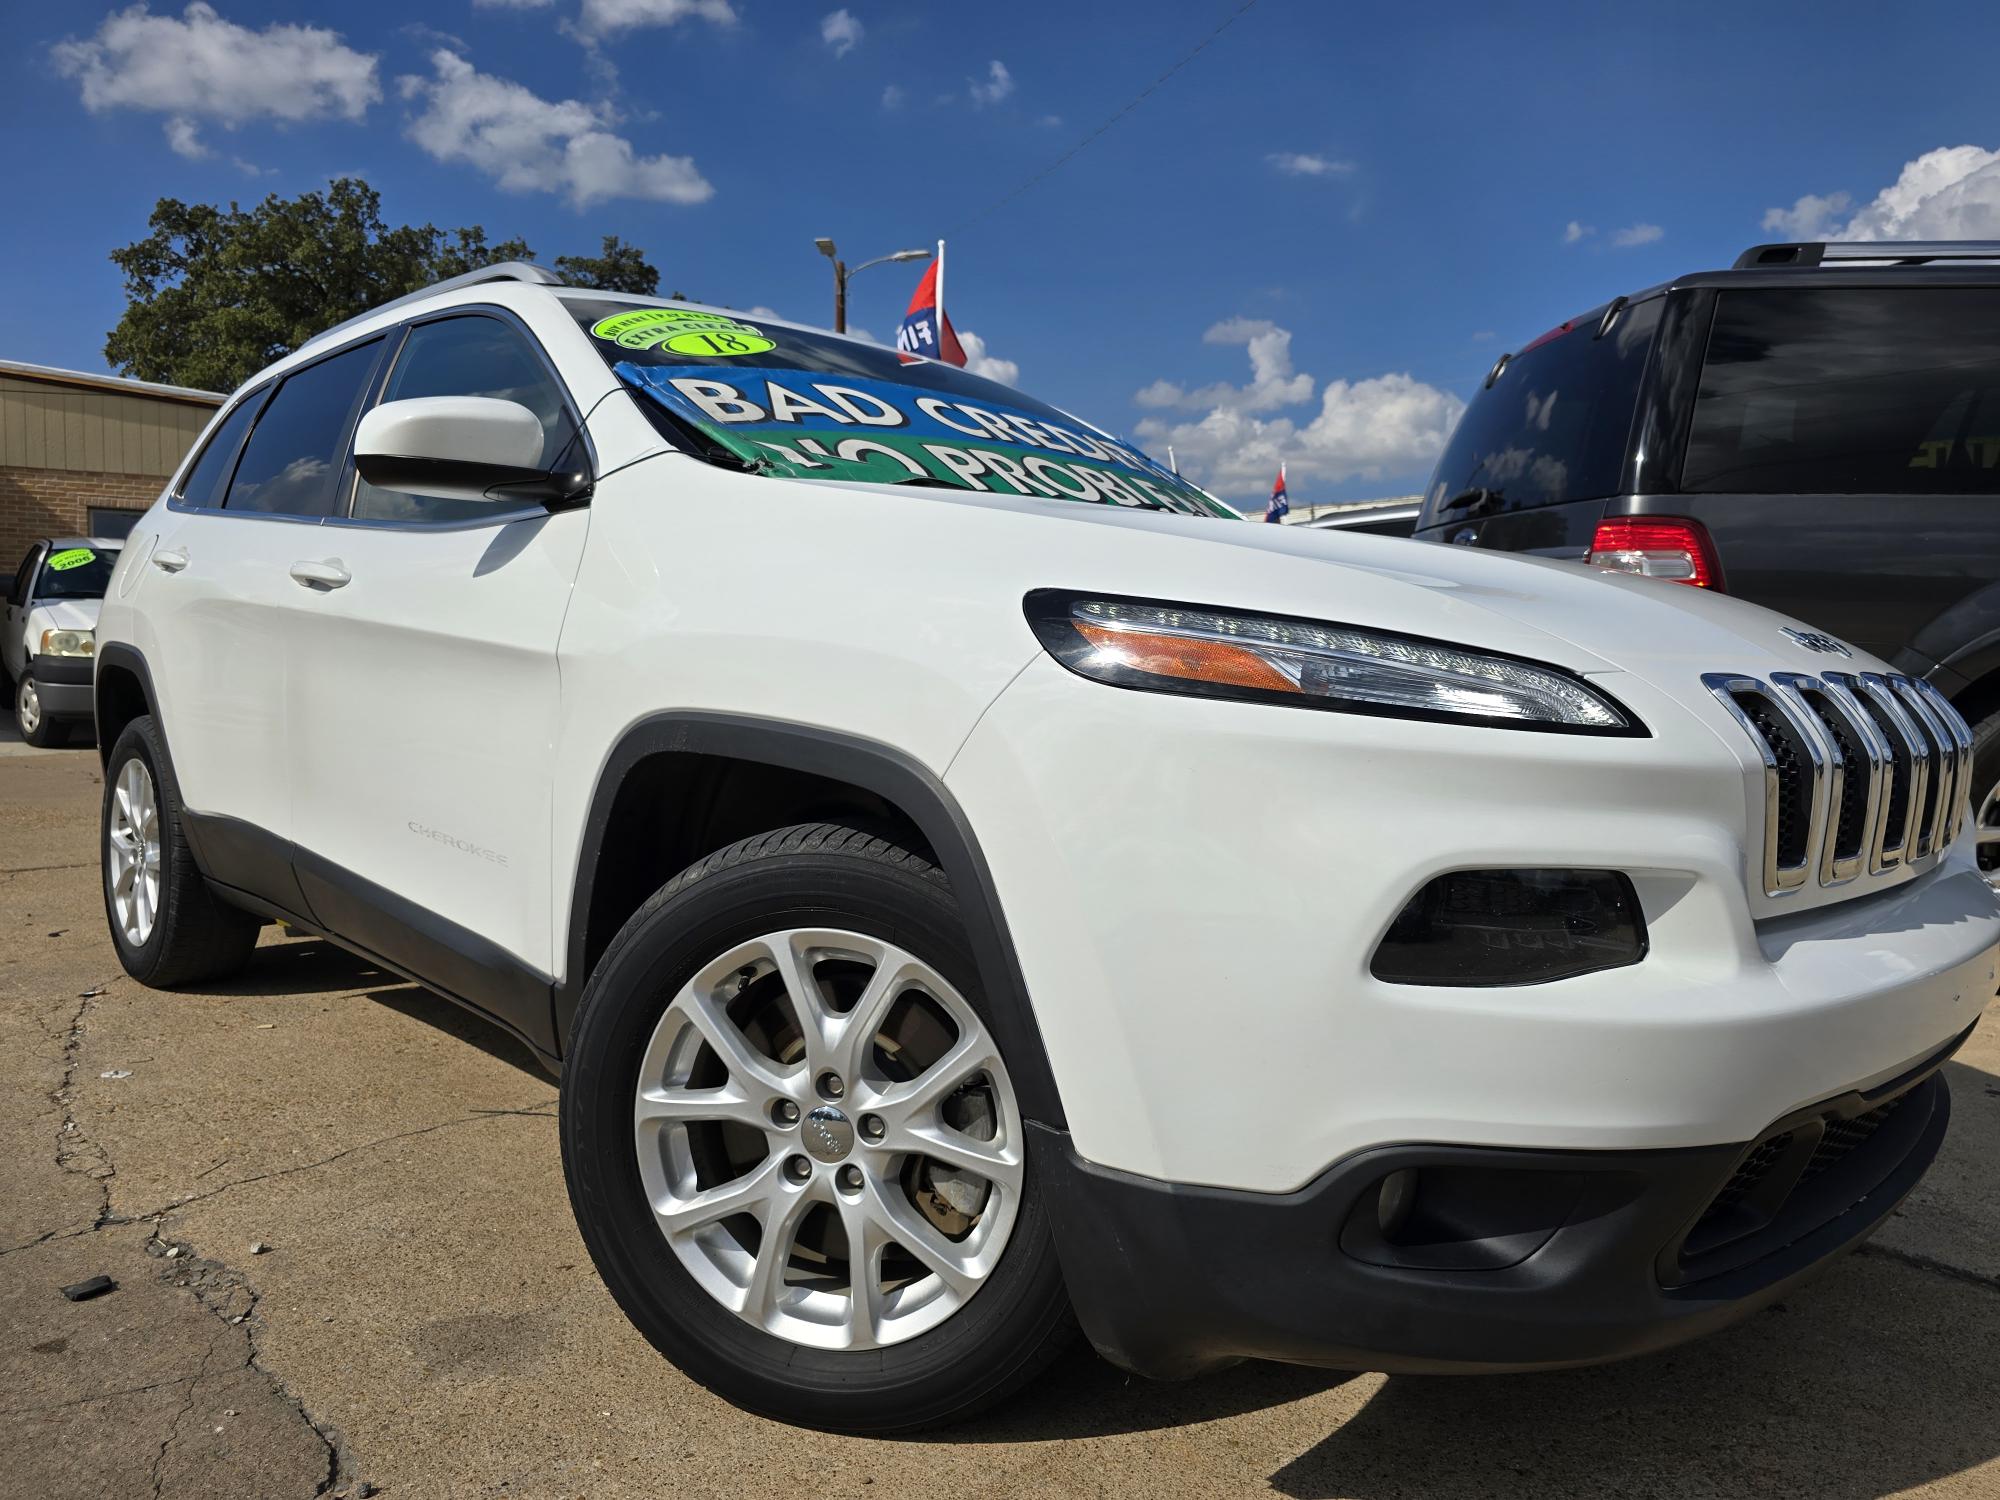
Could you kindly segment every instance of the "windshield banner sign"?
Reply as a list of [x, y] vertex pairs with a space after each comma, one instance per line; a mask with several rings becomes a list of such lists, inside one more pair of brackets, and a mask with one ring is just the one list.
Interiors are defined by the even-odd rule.
[[619, 377], [761, 473], [794, 478], [883, 483], [918, 483], [1007, 494], [1112, 504], [1209, 516], [1234, 516], [1233, 512], [1129, 447], [1083, 427], [1059, 424], [998, 403], [970, 401], [926, 388], [864, 377], [737, 365], [645, 365], [625, 360], [614, 367]]

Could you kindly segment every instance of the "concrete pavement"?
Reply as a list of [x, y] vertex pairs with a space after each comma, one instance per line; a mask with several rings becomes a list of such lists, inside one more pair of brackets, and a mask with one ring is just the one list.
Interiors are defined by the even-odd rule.
[[[864, 1441], [800, 1432], [737, 1413], [663, 1363], [616, 1312], [572, 1229], [557, 1156], [553, 1084], [508, 1040], [431, 995], [322, 944], [269, 931], [251, 969], [216, 995], [156, 994], [123, 978], [103, 926], [95, 851], [99, 782], [93, 753], [0, 747], [0, 1495], [222, 1497], [379, 1493], [392, 1496], [1109, 1495], [1356, 1497], [1620, 1496], [2000, 1496], [2000, 1019], [1990, 1018], [1951, 1070], [1956, 1116], [1945, 1159], [1873, 1245], [1748, 1325], [1698, 1345], [1624, 1366], [1546, 1376], [1456, 1380], [1352, 1376], [1255, 1364], [1182, 1386], [1138, 1383], [1080, 1353], [1013, 1404], [970, 1426], [916, 1441]], [[72, 1305], [57, 1288], [102, 1272], [118, 1290]]]

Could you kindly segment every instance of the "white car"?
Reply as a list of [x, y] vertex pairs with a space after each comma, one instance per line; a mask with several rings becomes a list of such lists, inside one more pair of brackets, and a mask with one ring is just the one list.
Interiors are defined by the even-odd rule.
[[119, 544], [94, 538], [43, 538], [32, 543], [13, 577], [5, 603], [4, 629], [0, 629], [0, 666], [14, 686], [13, 703], [17, 727], [27, 744], [51, 747], [67, 737], [71, 726], [90, 723], [93, 715], [93, 636], [101, 600], [119, 553]]
[[1061, 411], [958, 369], [769, 319], [557, 286], [535, 268], [501, 267], [378, 310], [314, 339], [240, 390], [129, 541], [98, 625], [106, 909], [127, 971], [156, 986], [206, 982], [245, 963], [264, 920], [311, 929], [491, 1016], [562, 1073], [561, 1142], [575, 1214], [599, 1271], [634, 1324], [686, 1372], [741, 1404], [803, 1424], [877, 1432], [948, 1420], [1021, 1386], [1080, 1328], [1108, 1358], [1146, 1375], [1184, 1375], [1248, 1356], [1394, 1371], [1507, 1370], [1600, 1361], [1667, 1346], [1746, 1316], [1870, 1233], [1928, 1167], [1949, 1114], [1942, 1066], [1995, 992], [2000, 916], [1965, 829], [1966, 727], [1937, 695], [1834, 641], [1729, 598], [1506, 555], [1236, 521], [1128, 445]]

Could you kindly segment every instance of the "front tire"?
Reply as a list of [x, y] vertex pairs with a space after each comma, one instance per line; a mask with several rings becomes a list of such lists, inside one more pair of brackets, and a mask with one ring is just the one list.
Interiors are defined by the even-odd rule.
[[583, 997], [562, 1076], [563, 1163], [577, 1221], [599, 1271], [633, 1324], [687, 1374], [738, 1405], [798, 1425], [869, 1434], [956, 1420], [1013, 1392], [1059, 1353], [1073, 1329], [1041, 1190], [1027, 1162], [1024, 1127], [949, 886], [933, 865], [887, 841], [849, 828], [812, 824], [760, 835], [710, 856], [665, 885], [627, 923], [599, 961]]
[[224, 977], [242, 968], [255, 945], [262, 921], [216, 899], [196, 866], [182, 829], [182, 803], [153, 718], [142, 715], [119, 735], [106, 764], [101, 834], [103, 885], [108, 922], [121, 963], [128, 974], [153, 988], [171, 988]]
[[24, 742], [37, 748], [52, 748], [67, 740], [66, 728], [52, 720], [44, 710], [38, 686], [31, 671], [25, 669], [15, 688], [14, 702], [17, 727]]

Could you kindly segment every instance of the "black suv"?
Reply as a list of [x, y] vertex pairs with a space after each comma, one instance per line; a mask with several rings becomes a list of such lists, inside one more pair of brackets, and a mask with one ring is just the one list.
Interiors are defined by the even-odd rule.
[[1803, 620], [1933, 682], [1954, 700], [1978, 734], [1974, 786], [1983, 867], [2000, 867], [2000, 242], [1758, 245], [1726, 271], [1699, 272], [1595, 308], [1498, 360], [1459, 424], [1425, 494], [1417, 538], [1533, 553], [1725, 591]]

